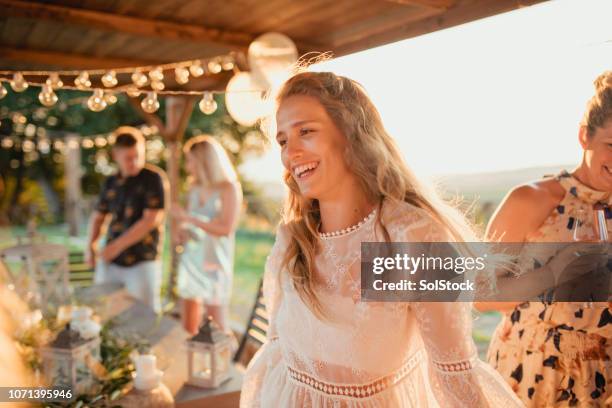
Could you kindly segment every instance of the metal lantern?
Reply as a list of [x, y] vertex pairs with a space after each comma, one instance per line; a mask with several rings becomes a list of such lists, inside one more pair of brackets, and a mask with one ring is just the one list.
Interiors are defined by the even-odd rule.
[[0, 251], [0, 262], [4, 262], [8, 268], [9, 287], [34, 308], [40, 308], [44, 314], [48, 315], [50, 310], [54, 310], [53, 306], [58, 306], [69, 302], [72, 290], [69, 281], [69, 268], [68, 251], [65, 246], [50, 243], [42, 242], [35, 232], [30, 232], [28, 239], [20, 239], [17, 245]]
[[78, 331], [72, 329], [68, 323], [63, 330], [59, 333], [54, 341], [41, 349], [41, 355], [43, 362], [43, 369], [46, 380], [51, 386], [71, 389], [74, 396], [88, 391], [94, 382], [93, 368], [100, 360], [100, 337], [96, 336], [90, 339], [83, 338]]
[[194, 386], [205, 388], [216, 388], [230, 377], [229, 372], [231, 361], [231, 343], [230, 336], [222, 331], [219, 327], [213, 320], [210, 315], [196, 335], [187, 341], [188, 353], [188, 379], [187, 383]]

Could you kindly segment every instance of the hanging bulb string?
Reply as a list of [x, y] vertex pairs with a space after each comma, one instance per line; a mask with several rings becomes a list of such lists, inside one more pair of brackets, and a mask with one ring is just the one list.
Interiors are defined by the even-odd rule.
[[[146, 88], [136, 88], [132, 83], [127, 85], [123, 85], [115, 88], [104, 88], [108, 92], [120, 93], [119, 92], [124, 93], [132, 89], [141, 93], [154, 92], [159, 95], [196, 95], [200, 96], [205, 92], [209, 92], [215, 94], [225, 94], [229, 92], [222, 90], [210, 90], [192, 91], [170, 90], [157, 91]], [[95, 88], [94, 87], [86, 88], [69, 85], [64, 85], [60, 87], [53, 90], [73, 90], [85, 92], [93, 92]], [[254, 90], [248, 90], [234, 91], [230, 93], [261, 93], [266, 92], [262, 89]], [[41, 87], [45, 85], [45, 82], [40, 83], [36, 83], [28, 81], [29, 86], [34, 86]], [[10, 84], [11, 78], [0, 78], [0, 83], [5, 82]]]
[[90, 75], [103, 75], [113, 70], [116, 74], [128, 74], [137, 71], [151, 71], [160, 68], [164, 70], [174, 69], [179, 67], [188, 68], [198, 60], [200, 64], [217, 63], [223, 66], [224, 60], [227, 64], [229, 58], [235, 67], [235, 53], [228, 54], [207, 58], [188, 60], [170, 63], [118, 68], [96, 69], [66, 70], [49, 71], [43, 70], [33, 70], [29, 71], [25, 70], [14, 71], [0, 70], [0, 75], [11, 75], [16, 72], [20, 72], [25, 76], [47, 76], [53, 73], [66, 76], [77, 76], [83, 72], [86, 72]]

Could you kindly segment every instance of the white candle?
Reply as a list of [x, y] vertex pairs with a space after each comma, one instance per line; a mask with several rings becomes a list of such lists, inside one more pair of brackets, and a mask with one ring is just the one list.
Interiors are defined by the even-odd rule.
[[138, 377], [139, 376], [147, 377], [153, 375], [156, 371], [156, 355], [141, 355], [135, 358], [135, 362], [137, 373]]

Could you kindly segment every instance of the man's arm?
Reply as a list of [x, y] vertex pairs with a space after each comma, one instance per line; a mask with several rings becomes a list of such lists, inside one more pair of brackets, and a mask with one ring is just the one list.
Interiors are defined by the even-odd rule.
[[88, 243], [86, 250], [86, 259], [88, 264], [91, 268], [95, 268], [97, 248], [99, 238], [102, 233], [102, 228], [104, 224], [108, 214], [95, 210], [90, 218], [89, 236]]
[[142, 218], [135, 223], [121, 235], [109, 243], [104, 250], [102, 255], [105, 261], [109, 262], [114, 259], [126, 249], [143, 239], [147, 233], [161, 225], [164, 219], [165, 214], [163, 209], [145, 209]]

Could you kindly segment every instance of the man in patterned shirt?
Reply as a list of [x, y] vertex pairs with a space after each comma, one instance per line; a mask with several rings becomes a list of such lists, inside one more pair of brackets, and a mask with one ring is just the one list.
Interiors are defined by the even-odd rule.
[[[91, 230], [87, 253], [90, 265], [95, 268], [95, 283], [121, 282], [132, 295], [149, 305], [157, 312], [161, 310], [160, 297], [162, 269], [159, 257], [163, 222], [165, 215], [164, 211], [166, 178], [162, 170], [145, 163], [145, 142], [140, 130], [130, 127], [120, 127], [115, 133], [115, 141], [112, 151], [113, 160], [118, 164], [119, 173], [107, 178], [102, 189], [96, 209], [91, 218]], [[98, 240], [106, 223], [110, 217], [110, 222], [107, 229], [106, 246], [98, 252]]]

